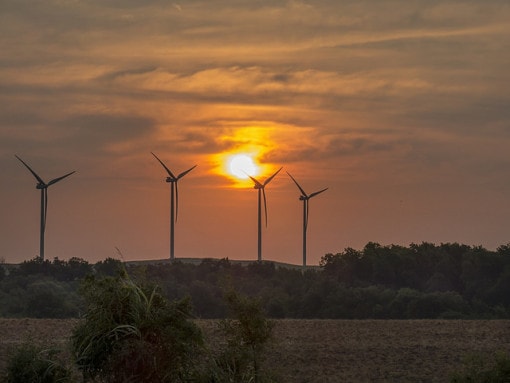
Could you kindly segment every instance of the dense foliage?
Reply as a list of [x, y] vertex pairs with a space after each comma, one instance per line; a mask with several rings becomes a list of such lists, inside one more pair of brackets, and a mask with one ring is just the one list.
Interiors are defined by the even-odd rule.
[[222, 336], [209, 347], [205, 344], [202, 331], [192, 318], [189, 299], [169, 301], [160, 293], [158, 288], [132, 279], [123, 268], [116, 277], [96, 277], [89, 275], [82, 280], [80, 292], [85, 302], [85, 313], [74, 328], [68, 341], [72, 356], [72, 362], [63, 360], [60, 356], [62, 349], [43, 347], [34, 343], [26, 343], [13, 350], [5, 370], [0, 372], [0, 381], [7, 383], [58, 383], [74, 382], [107, 383], [176, 383], [193, 382], [200, 383], [227, 382], [238, 383], [277, 382], [274, 374], [268, 375], [262, 367], [263, 355], [266, 344], [272, 336], [272, 325], [265, 315], [257, 298], [246, 297], [233, 290], [226, 292], [225, 300], [230, 310], [230, 317], [218, 323], [218, 329]]
[[188, 382], [194, 370], [195, 358], [197, 351], [203, 342], [201, 331], [190, 319], [191, 308], [187, 300], [169, 302], [158, 291], [157, 287], [147, 287], [136, 283], [125, 274], [119, 276], [98, 279], [88, 276], [82, 286], [82, 293], [86, 302], [86, 313], [82, 322], [73, 330], [72, 345], [77, 366], [83, 373], [84, 381], [113, 383], [140, 382], [160, 383], [169, 382]]
[[225, 346], [217, 352], [216, 366], [220, 367], [212, 370], [216, 373], [210, 381], [219, 382], [234, 382], [238, 383], [251, 382], [275, 381], [274, 377], [270, 377], [261, 373], [261, 368], [268, 343], [272, 339], [273, 323], [266, 316], [259, 299], [242, 296], [233, 290], [228, 290], [224, 296], [229, 308], [229, 317], [220, 322], [220, 328], [227, 342]]
[[[227, 304], [224, 299], [226, 287], [231, 286], [244, 295], [257, 297], [270, 318], [396, 318], [400, 319], [423, 318], [510, 318], [510, 244], [501, 246], [495, 251], [454, 243], [436, 245], [428, 243], [412, 244], [407, 247], [393, 245], [385, 246], [369, 242], [361, 251], [349, 248], [338, 254], [328, 254], [322, 257], [320, 268], [285, 267], [271, 262], [240, 263], [226, 259], [218, 260], [205, 259], [196, 264], [177, 261], [127, 263], [126, 267], [130, 275], [141, 280], [149, 280], [161, 287], [161, 294], [170, 300], [191, 297], [194, 315], [203, 318], [226, 318]], [[89, 274], [114, 276], [122, 262], [109, 258], [92, 266], [82, 259], [73, 258], [67, 262], [56, 259], [52, 262], [35, 260], [24, 262], [17, 267], [8, 267], [9, 273], [0, 277], [0, 316], [21, 317], [77, 317], [84, 304], [78, 293], [79, 281]]]
[[65, 383], [75, 381], [71, 371], [59, 357], [60, 351], [55, 348], [48, 348], [32, 343], [28, 343], [20, 345], [10, 356], [7, 367], [3, 376], [0, 376], [0, 381], [7, 383], [25, 383], [29, 382], [36, 383]]

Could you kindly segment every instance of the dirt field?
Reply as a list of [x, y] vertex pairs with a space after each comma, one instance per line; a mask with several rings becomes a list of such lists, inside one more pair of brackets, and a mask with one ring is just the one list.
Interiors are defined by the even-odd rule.
[[[277, 372], [285, 382], [300, 383], [379, 382], [448, 382], [451, 372], [460, 366], [464, 356], [474, 352], [491, 355], [496, 351], [510, 351], [510, 321], [415, 320], [411, 321], [383, 320], [277, 320], [275, 328], [275, 340], [268, 355], [268, 367]], [[9, 351], [13, 346], [29, 339], [65, 343], [76, 320], [0, 319], [0, 368], [3, 369]], [[207, 338], [214, 339], [215, 321], [198, 321]]]

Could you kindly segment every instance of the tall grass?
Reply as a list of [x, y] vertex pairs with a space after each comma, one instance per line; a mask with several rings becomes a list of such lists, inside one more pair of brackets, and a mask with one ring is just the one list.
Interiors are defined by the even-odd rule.
[[85, 381], [97, 380], [113, 383], [140, 382], [177, 382], [186, 381], [193, 373], [193, 360], [202, 344], [202, 335], [200, 330], [190, 319], [191, 306], [188, 300], [169, 302], [158, 292], [156, 287], [143, 287], [134, 282], [126, 273], [116, 277], [110, 277], [99, 279], [88, 277], [83, 284], [83, 294], [87, 303], [87, 310], [83, 321], [74, 330], [71, 338], [77, 366], [83, 373]]
[[9, 359], [5, 373], [5, 375], [1, 381], [7, 383], [70, 383], [75, 381], [71, 369], [67, 367], [60, 357], [60, 350], [53, 348], [44, 348], [33, 343], [24, 343], [15, 350]]

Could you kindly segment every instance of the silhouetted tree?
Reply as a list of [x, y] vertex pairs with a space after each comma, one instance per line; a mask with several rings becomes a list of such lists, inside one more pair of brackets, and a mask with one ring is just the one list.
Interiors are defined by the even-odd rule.
[[113, 258], [108, 257], [104, 261], [100, 261], [94, 264], [93, 268], [99, 275], [106, 276], [115, 276], [119, 274], [122, 270], [123, 266], [121, 261]]
[[[501, 246], [495, 251], [453, 243], [435, 245], [431, 243], [412, 244], [408, 247], [394, 245], [384, 246], [370, 241], [362, 250], [347, 248], [338, 254], [326, 254], [320, 259], [321, 270], [280, 267], [271, 262], [238, 263], [225, 259], [220, 260], [206, 259], [196, 265], [179, 261], [136, 264], [132, 262], [126, 264], [110, 258], [95, 264], [92, 271], [99, 275], [117, 275], [124, 266], [133, 278], [158, 284], [161, 294], [171, 301], [190, 296], [194, 303], [193, 312], [201, 318], [223, 318], [227, 313], [221, 290], [229, 285], [241, 294], [258, 298], [270, 317], [315, 318], [388, 318], [427, 317], [506, 318], [510, 316], [510, 244]], [[78, 258], [72, 258], [68, 261], [45, 261], [37, 258], [11, 268], [12, 272], [0, 280], [0, 314], [6, 316], [41, 315], [55, 316], [81, 304], [75, 299], [78, 281], [90, 271], [90, 264]], [[28, 289], [34, 281], [56, 281], [59, 288], [49, 289], [47, 284], [40, 293], [48, 293], [47, 302], [52, 302], [51, 310], [38, 309], [36, 313], [28, 308], [30, 299], [36, 299]], [[451, 310], [444, 310], [445, 301], [452, 305]], [[69, 290], [62, 295], [61, 289]], [[459, 306], [459, 297], [463, 304]]]

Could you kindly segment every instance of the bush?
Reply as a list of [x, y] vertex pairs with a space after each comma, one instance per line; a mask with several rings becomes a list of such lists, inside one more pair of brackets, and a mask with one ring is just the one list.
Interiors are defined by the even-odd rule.
[[154, 288], [140, 286], [124, 274], [115, 278], [109, 277], [99, 279], [89, 276], [84, 282], [82, 290], [87, 305], [87, 309], [84, 320], [74, 329], [71, 340], [78, 368], [83, 372], [84, 380], [114, 383], [139, 382], [161, 383], [186, 381], [193, 374], [197, 352], [202, 344], [202, 335], [199, 328], [189, 319], [191, 308], [188, 300], [169, 302]]
[[40, 346], [31, 343], [27, 343], [20, 346], [9, 359], [6, 370], [6, 374], [3, 380], [6, 383], [59, 383], [72, 382], [72, 375], [70, 369], [65, 366], [58, 358], [59, 351], [55, 349], [44, 349]]
[[273, 323], [267, 319], [262, 309], [261, 303], [258, 299], [241, 296], [232, 289], [225, 296], [230, 312], [231, 318], [220, 322], [220, 329], [223, 333], [227, 342], [226, 346], [215, 359], [210, 381], [239, 383], [267, 381], [267, 377], [262, 374], [261, 370], [265, 348], [272, 335]]
[[43, 279], [26, 285], [26, 307], [25, 312], [27, 316], [34, 318], [64, 318], [77, 317], [79, 310], [79, 297], [69, 284], [65, 282], [60, 282], [50, 279]]

